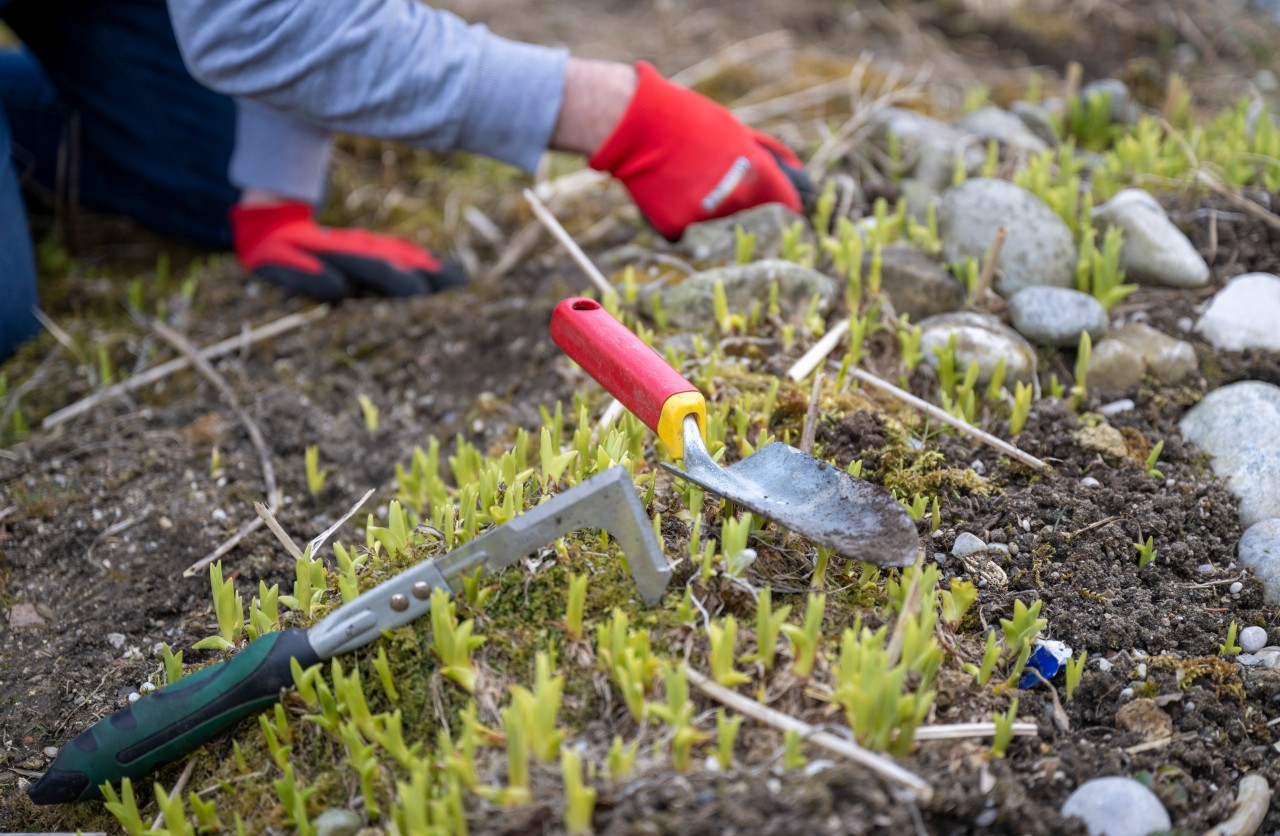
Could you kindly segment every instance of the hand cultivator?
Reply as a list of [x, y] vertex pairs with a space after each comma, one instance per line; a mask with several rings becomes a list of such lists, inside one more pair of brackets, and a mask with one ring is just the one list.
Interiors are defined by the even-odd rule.
[[27, 792], [38, 805], [98, 798], [103, 782], [118, 783], [124, 778], [138, 778], [186, 755], [221, 732], [279, 699], [281, 690], [293, 686], [292, 659], [305, 668], [372, 643], [387, 631], [428, 615], [434, 588], [457, 594], [465, 578], [480, 568], [493, 572], [580, 528], [602, 528], [618, 539], [643, 601], [656, 605], [666, 587], [671, 571], [625, 468], [613, 467], [440, 557], [421, 562], [348, 602], [309, 628], [280, 630], [255, 639], [230, 659], [205, 668], [140, 699], [90, 727], [63, 747], [47, 772]]

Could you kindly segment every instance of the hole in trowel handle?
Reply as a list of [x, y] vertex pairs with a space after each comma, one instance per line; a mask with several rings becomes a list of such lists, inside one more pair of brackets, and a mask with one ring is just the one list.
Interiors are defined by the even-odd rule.
[[595, 301], [587, 299], [582, 299], [572, 302], [571, 309], [577, 311], [587, 311], [598, 310], [601, 306]]

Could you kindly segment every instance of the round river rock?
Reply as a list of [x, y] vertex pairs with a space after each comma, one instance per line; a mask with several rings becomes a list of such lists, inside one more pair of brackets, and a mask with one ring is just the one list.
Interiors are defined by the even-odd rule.
[[1106, 310], [1094, 296], [1070, 288], [1040, 286], [1024, 288], [1013, 295], [1009, 303], [1009, 315], [1015, 330], [1038, 345], [1073, 347], [1079, 344], [1081, 332], [1087, 332], [1095, 343], [1107, 332], [1108, 318]]

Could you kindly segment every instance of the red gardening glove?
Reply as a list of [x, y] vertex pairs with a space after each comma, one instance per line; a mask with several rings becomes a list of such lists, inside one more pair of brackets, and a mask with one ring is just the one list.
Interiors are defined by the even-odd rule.
[[802, 194], [812, 192], [812, 185], [799, 159], [778, 140], [747, 128], [725, 108], [697, 93], [663, 79], [651, 64], [637, 63], [637, 88], [619, 123], [589, 161], [591, 168], [608, 172], [622, 181], [642, 213], [667, 240], [677, 240], [689, 224], [725, 216], [763, 203], [778, 202], [800, 212]]
[[331, 229], [315, 224], [310, 206], [299, 201], [253, 206], [236, 206], [229, 211], [235, 251], [242, 266], [263, 280], [322, 301], [335, 301], [357, 295], [404, 297], [427, 294], [465, 283], [466, 278], [459, 265], [441, 260], [407, 240], [354, 229]]

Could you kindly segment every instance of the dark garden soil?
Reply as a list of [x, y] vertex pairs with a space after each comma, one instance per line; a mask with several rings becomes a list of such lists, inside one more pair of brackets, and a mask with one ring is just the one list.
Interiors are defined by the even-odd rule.
[[[1086, 410], [1126, 396], [1135, 406], [1106, 419], [1123, 435], [1125, 449], [1108, 455], [1082, 445], [1077, 432], [1094, 420], [1051, 399], [1039, 402], [1017, 444], [1053, 465], [1042, 475], [878, 401], [875, 409], [824, 420], [817, 441], [842, 464], [860, 458], [871, 473], [911, 469], [916, 461], [889, 442], [905, 430], [942, 455], [927, 467], [962, 469], [982, 461], [980, 478], [949, 491], [931, 550], [942, 554], [943, 581], [973, 575], [949, 550], [962, 531], [1010, 547], [1001, 582], [983, 589], [969, 628], [1011, 616], [1014, 600], [1042, 600], [1048, 636], [1089, 652], [1090, 662], [1076, 697], [1058, 710], [1044, 687], [1023, 691], [1018, 714], [1039, 724], [1039, 736], [1016, 740], [1005, 759], [989, 759], [984, 741], [922, 742], [904, 763], [938, 790], [926, 805], [906, 800], [865, 770], [843, 764], [776, 774], [780, 737], [748, 722], [740, 742], [745, 768], [726, 777], [650, 766], [622, 785], [601, 789], [595, 825], [603, 833], [1083, 833], [1057, 812], [1067, 795], [1088, 777], [1139, 774], [1160, 795], [1180, 831], [1201, 832], [1229, 815], [1241, 775], [1256, 771], [1278, 785], [1280, 670], [1243, 667], [1217, 653], [1230, 622], [1276, 629], [1280, 615], [1234, 559], [1241, 531], [1233, 499], [1177, 430], [1177, 421], [1205, 392], [1240, 379], [1280, 382], [1280, 356], [1217, 352], [1184, 329], [1203, 301], [1235, 274], [1280, 268], [1280, 232], [1217, 198], [1176, 196], [1165, 203], [1213, 267], [1213, 286], [1200, 291], [1142, 289], [1115, 309], [1196, 345], [1202, 374], [1177, 388], [1146, 381], [1129, 392], [1091, 393]], [[251, 519], [264, 491], [259, 461], [241, 420], [210, 384], [189, 371], [102, 406], [53, 432], [39, 431], [37, 419], [89, 393], [82, 366], [46, 335], [5, 368], [35, 431], [0, 451], [0, 613], [0, 753], [0, 830], [110, 826], [97, 804], [39, 811], [22, 791], [50, 762], [45, 754], [114, 709], [156, 669], [158, 643], [187, 649], [187, 661], [215, 658], [189, 646], [216, 631], [206, 574], [186, 579], [182, 571]], [[394, 468], [431, 434], [447, 440], [459, 432], [483, 449], [509, 444], [513, 428], [539, 426], [538, 406], [571, 401], [582, 381], [546, 337], [551, 306], [584, 285], [561, 251], [544, 241], [505, 278], [431, 299], [348, 302], [304, 328], [229, 355], [216, 365], [265, 434], [287, 501], [277, 516], [300, 539], [327, 528], [369, 487], [386, 503]], [[1260, 22], [1245, 16], [1211, 28], [1213, 4], [1178, 3], [1050, 4], [1039, 30], [1018, 14], [994, 25], [976, 11], [986, 3], [587, 2], [540, 0], [522, 5], [456, 2], [459, 12], [514, 36], [568, 43], [589, 54], [652, 58], [672, 72], [748, 35], [785, 27], [824, 61], [851, 61], [867, 48], [886, 60], [940, 38], [978, 79], [994, 85], [1032, 61], [1060, 73], [1064, 60], [1081, 60], [1087, 78], [1166, 71], [1179, 59], [1175, 43], [1190, 42], [1204, 58], [1185, 73], [1215, 95], [1268, 61]], [[90, 322], [83, 334], [117, 333], [110, 358], [128, 369], [138, 357], [173, 355], [157, 338], [121, 319], [128, 278], [154, 275], [158, 243], [136, 230], [112, 225], [80, 239], [73, 279], [50, 276], [45, 305], [54, 320]], [[171, 289], [169, 320], [200, 346], [312, 305], [244, 282], [229, 261], [201, 267], [194, 311]], [[293, 561], [261, 530], [225, 558], [241, 589], [291, 581]], [[546, 804], [515, 811], [476, 807], [472, 832], [526, 834], [560, 831], [560, 815]], [[976, 705], [969, 692], [949, 691], [947, 668], [929, 722], [985, 721], [1006, 699]], [[346, 144], [344, 177], [373, 189], [388, 174], [377, 147]], [[528, 219], [508, 186], [475, 198], [511, 238]], [[752, 581], [803, 587], [808, 581], [792, 557], [763, 550]], [[332, 475], [317, 498], [307, 493], [302, 453], [315, 443]], [[1160, 549], [1155, 564], [1139, 570], [1133, 543], [1151, 535]], [[380, 427], [371, 436], [356, 404], [363, 393], [381, 409]], [[1145, 473], [1146, 452], [1162, 439], [1161, 479]], [[799, 346], [759, 363], [777, 373], [804, 350]], [[982, 647], [969, 637], [954, 646], [962, 660], [979, 661]], [[751, 607], [723, 590], [722, 609], [749, 617]], [[1124, 688], [1151, 702], [1120, 716]], [[471, 238], [471, 245], [485, 264], [504, 250]], [[1075, 361], [1069, 352], [1047, 362], [1065, 380]], [[358, 222], [361, 210], [334, 204], [334, 218]], [[837, 713], [809, 711], [810, 723], [842, 722]], [[122, 253], [111, 243], [122, 234], [141, 242]], [[1280, 829], [1280, 811], [1272, 811], [1263, 830]], [[575, 229], [588, 229], [596, 218], [568, 218]], [[170, 271], [179, 276], [188, 259], [178, 254]], [[915, 18], [924, 34], [901, 28]]]

